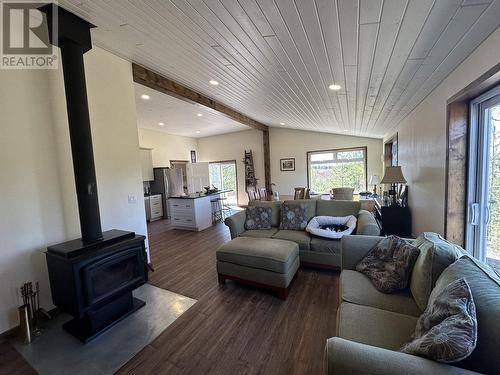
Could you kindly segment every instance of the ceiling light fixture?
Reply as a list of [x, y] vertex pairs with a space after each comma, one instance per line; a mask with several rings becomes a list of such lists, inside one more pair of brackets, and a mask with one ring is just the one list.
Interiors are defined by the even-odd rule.
[[284, 122], [280, 122], [280, 126], [281, 124], [282, 126], [286, 124]]
[[200, 133], [199, 129], [198, 131], [196, 131], [197, 134], [201, 134]]
[[215, 80], [211, 80], [208, 82], [212, 85], [217, 86], [219, 85], [219, 82]]
[[331, 90], [337, 91], [341, 89], [342, 87], [340, 85], [336, 84], [332, 84], [327, 87]]
[[159, 126], [163, 126], [166, 125], [162, 122], [159, 122], [158, 124]]
[[149, 100], [150, 98], [150, 96], [146, 94], [142, 94], [141, 97], [143, 100]]
[[204, 115], [201, 113], [197, 113], [197, 117], [201, 117]]

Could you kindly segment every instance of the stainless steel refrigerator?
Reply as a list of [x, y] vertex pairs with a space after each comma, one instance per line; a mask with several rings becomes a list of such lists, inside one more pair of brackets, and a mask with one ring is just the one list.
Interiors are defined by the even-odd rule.
[[168, 200], [171, 197], [179, 197], [184, 193], [183, 172], [181, 168], [174, 168], [162, 167], [153, 169], [154, 179], [150, 184], [151, 190], [151, 194], [161, 194], [162, 196], [164, 218], [170, 218]]

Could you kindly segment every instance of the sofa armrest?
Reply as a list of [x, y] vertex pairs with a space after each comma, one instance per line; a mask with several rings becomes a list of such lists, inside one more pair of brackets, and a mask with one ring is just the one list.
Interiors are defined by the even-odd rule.
[[377, 236], [371, 236], [349, 235], [347, 236], [343, 236], [341, 240], [341, 268], [346, 269], [355, 270], [356, 265], [382, 238]]
[[478, 373], [416, 356], [363, 344], [347, 340], [338, 337], [334, 337], [327, 340], [325, 351], [324, 368], [326, 375], [380, 374], [389, 375], [397, 375], [401, 374], [410, 375], [425, 375], [429, 374], [438, 375], [466, 375], [476, 374]]
[[358, 214], [357, 223], [357, 228], [356, 235], [361, 235], [380, 236], [380, 228], [373, 214], [368, 211], [364, 210], [360, 210]]
[[233, 215], [226, 218], [224, 222], [226, 226], [228, 226], [230, 230], [231, 239], [233, 239], [237, 237], [242, 234], [245, 230], [246, 212], [246, 210], [242, 210], [244, 211], [240, 211]]

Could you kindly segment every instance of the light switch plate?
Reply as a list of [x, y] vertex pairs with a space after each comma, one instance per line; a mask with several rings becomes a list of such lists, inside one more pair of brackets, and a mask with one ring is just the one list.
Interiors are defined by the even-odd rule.
[[128, 195], [128, 202], [129, 204], [133, 204], [137, 203], [137, 196], [134, 194], [130, 194], [132, 195]]

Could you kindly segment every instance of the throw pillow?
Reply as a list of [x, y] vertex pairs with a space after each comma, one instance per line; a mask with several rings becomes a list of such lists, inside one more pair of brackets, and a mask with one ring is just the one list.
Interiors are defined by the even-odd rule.
[[406, 288], [415, 262], [419, 254], [419, 249], [413, 246], [406, 241], [396, 236], [392, 235], [379, 241], [357, 265], [356, 270], [366, 275], [372, 282], [376, 289], [384, 293], [391, 293]]
[[429, 300], [429, 305], [418, 320], [415, 332], [412, 337], [412, 341], [402, 347], [401, 352], [424, 357], [445, 363], [452, 363], [460, 361], [469, 356], [476, 346], [477, 334], [477, 324], [475, 306], [470, 288], [464, 277], [449, 284], [441, 291], [433, 292]]
[[303, 204], [298, 205], [294, 204], [290, 204], [285, 201], [282, 206], [281, 214], [281, 218], [280, 229], [289, 230], [305, 230], [308, 222], [307, 213], [307, 206]]
[[245, 230], [271, 229], [271, 225], [272, 211], [271, 207], [248, 207], [246, 212]]

